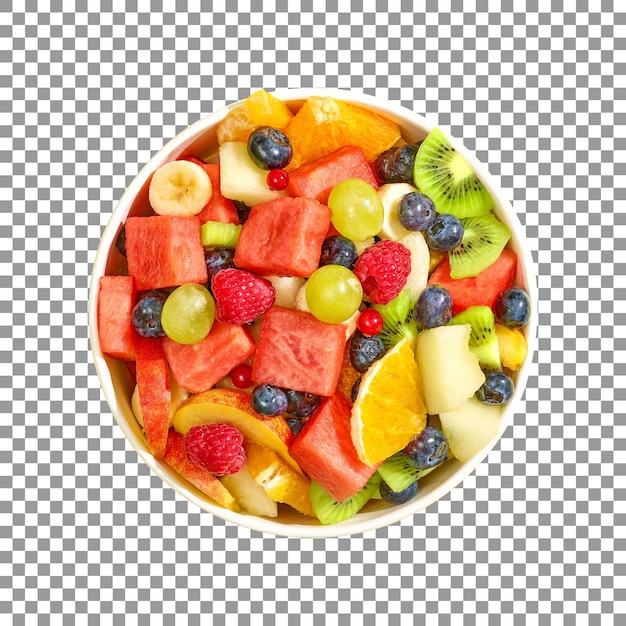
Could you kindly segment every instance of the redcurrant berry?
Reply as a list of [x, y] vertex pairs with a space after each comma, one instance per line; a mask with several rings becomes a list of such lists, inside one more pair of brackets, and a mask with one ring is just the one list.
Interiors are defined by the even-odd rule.
[[232, 382], [236, 387], [241, 389], [245, 389], [251, 386], [252, 382], [252, 369], [250, 365], [245, 363], [241, 363], [243, 364], [238, 365], [232, 370], [230, 374]]
[[289, 179], [287, 172], [281, 169], [273, 169], [268, 173], [267, 178], [267, 182], [268, 186], [271, 190], [280, 191], [285, 189], [288, 185]]
[[370, 307], [361, 313], [358, 319], [357, 325], [359, 330], [363, 335], [372, 336], [379, 334], [383, 327], [383, 319], [381, 314], [376, 310]]

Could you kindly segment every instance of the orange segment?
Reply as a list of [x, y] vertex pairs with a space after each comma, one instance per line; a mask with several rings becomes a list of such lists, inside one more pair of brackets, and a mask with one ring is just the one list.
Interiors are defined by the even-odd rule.
[[218, 126], [216, 131], [219, 145], [229, 141], [247, 141], [251, 131], [257, 127], [267, 125], [282, 130], [287, 126], [293, 115], [286, 104], [264, 90], [259, 90], [251, 95], [238, 107], [229, 112], [224, 119]]
[[353, 443], [361, 460], [372, 467], [401, 450], [407, 445], [413, 436], [420, 433], [426, 425], [426, 410], [420, 391], [422, 384], [414, 354], [407, 338], [397, 344], [378, 361], [374, 363], [362, 377], [359, 393], [353, 406], [351, 420], [351, 435]]
[[346, 145], [354, 145], [362, 148], [368, 161], [372, 161], [378, 154], [394, 145], [400, 137], [400, 130], [396, 124], [377, 114], [356, 106], [338, 101], [330, 97], [310, 96], [289, 123], [285, 131], [291, 141], [294, 151], [294, 157], [286, 169], [292, 170], [325, 156]]

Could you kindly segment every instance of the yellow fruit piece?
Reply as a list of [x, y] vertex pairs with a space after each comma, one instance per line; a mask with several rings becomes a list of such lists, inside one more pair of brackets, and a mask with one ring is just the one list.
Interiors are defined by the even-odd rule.
[[431, 275], [441, 262], [448, 254], [445, 252], [439, 252], [431, 250], [430, 251], [429, 277]]
[[231, 141], [247, 141], [250, 134], [256, 127], [269, 125], [282, 131], [293, 117], [293, 113], [289, 109], [286, 104], [264, 90], [259, 90], [251, 95], [238, 107], [229, 112], [217, 128], [218, 145]]
[[260, 445], [248, 442], [246, 446], [247, 462], [246, 466], [251, 476], [265, 491], [269, 498], [276, 502], [285, 503], [302, 513], [315, 518], [309, 494], [310, 486], [310, 480], [295, 472], [271, 449]]
[[419, 434], [426, 426], [426, 410], [420, 391], [422, 384], [414, 353], [410, 346], [409, 339], [405, 338], [390, 350], [363, 375], [358, 395], [352, 409], [351, 424], [351, 437], [359, 457], [363, 462], [372, 467], [405, 447], [414, 435]]
[[523, 333], [518, 329], [510, 329], [496, 322], [495, 326], [496, 334], [498, 339], [500, 356], [503, 367], [515, 371], [519, 370], [526, 357], [528, 349], [527, 341]]
[[375, 159], [378, 154], [394, 145], [400, 137], [400, 130], [397, 124], [377, 114], [356, 106], [341, 102], [330, 97], [310, 96], [286, 127], [285, 132], [290, 139], [294, 152], [293, 159], [286, 169], [292, 170], [329, 154], [342, 146], [353, 145], [362, 148], [368, 161]]

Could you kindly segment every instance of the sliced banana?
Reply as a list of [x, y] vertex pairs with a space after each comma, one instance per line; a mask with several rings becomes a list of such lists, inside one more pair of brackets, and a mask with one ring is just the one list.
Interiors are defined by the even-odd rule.
[[414, 300], [416, 301], [420, 293], [426, 286], [428, 281], [430, 265], [430, 251], [422, 233], [407, 231], [409, 233], [398, 241], [407, 248], [408, 248], [411, 254], [411, 270], [404, 288], [409, 289]]
[[415, 187], [407, 183], [392, 183], [383, 185], [377, 190], [384, 209], [384, 215], [383, 224], [378, 236], [390, 239], [394, 241], [398, 241], [411, 232], [402, 226], [398, 218], [398, 207], [402, 198], [409, 193], [417, 191]]
[[274, 287], [276, 292], [274, 304], [285, 308], [296, 309], [296, 298], [299, 291], [304, 286], [306, 282], [304, 278], [288, 276], [284, 277], [271, 275], [263, 277], [270, 281]]
[[149, 190], [149, 201], [155, 213], [165, 216], [182, 217], [188, 217], [196, 215], [207, 205], [212, 195], [212, 184], [208, 173], [198, 164], [185, 160], [168, 162], [156, 170], [150, 183]]

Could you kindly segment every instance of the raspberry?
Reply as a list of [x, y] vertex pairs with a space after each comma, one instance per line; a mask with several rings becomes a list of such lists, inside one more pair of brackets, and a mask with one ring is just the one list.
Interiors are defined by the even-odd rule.
[[359, 257], [354, 268], [354, 272], [361, 282], [364, 292], [374, 304], [386, 304], [395, 298], [403, 289], [411, 270], [411, 255], [409, 250], [400, 243], [389, 240], [382, 240], [367, 248]]
[[240, 269], [230, 268], [217, 272], [212, 281], [212, 290], [216, 300], [216, 318], [222, 322], [234, 324], [243, 324], [251, 322], [273, 305], [275, 298], [275, 290], [272, 284], [267, 280]]
[[225, 423], [213, 423], [195, 426], [189, 429], [184, 439], [184, 450], [189, 461], [202, 467], [216, 476], [222, 476], [240, 471], [246, 463], [246, 454], [243, 445], [243, 435], [237, 428]]

